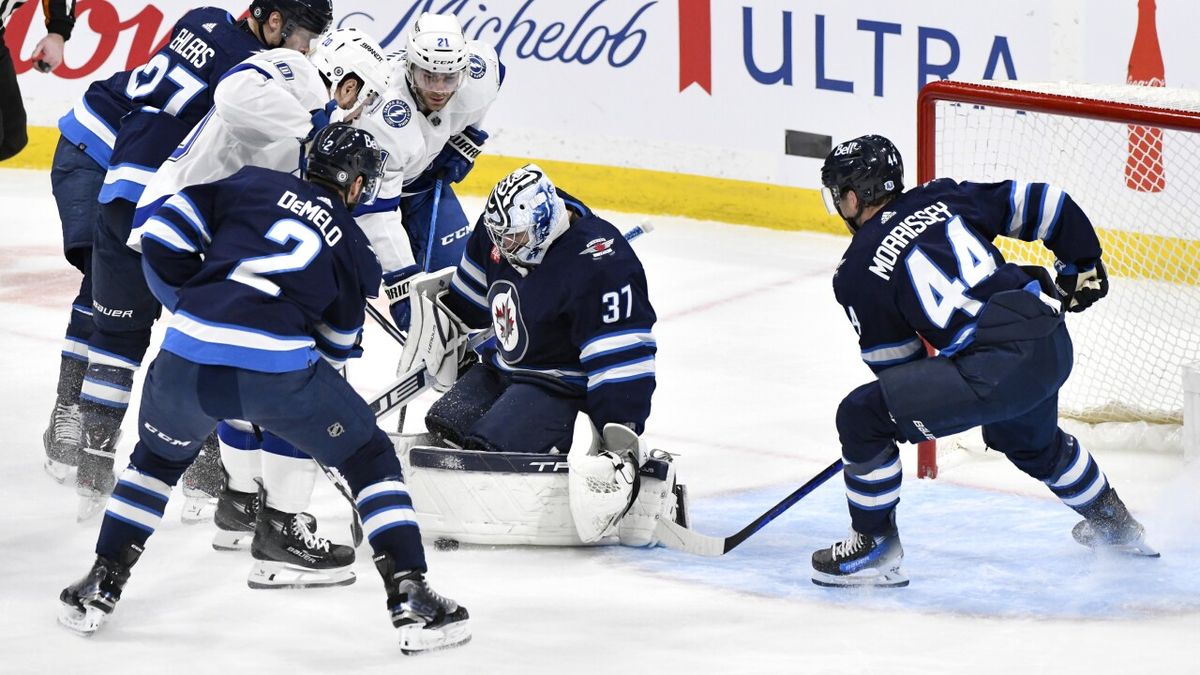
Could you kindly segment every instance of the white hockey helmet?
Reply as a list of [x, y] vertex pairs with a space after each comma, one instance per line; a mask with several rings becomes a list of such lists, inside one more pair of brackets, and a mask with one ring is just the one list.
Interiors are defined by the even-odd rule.
[[322, 35], [317, 39], [314, 47], [308, 54], [309, 59], [330, 83], [331, 98], [346, 76], [354, 75], [363, 82], [358, 97], [359, 104], [368, 105], [385, 91], [390, 81], [391, 70], [378, 43], [364, 32], [356, 28], [348, 27], [333, 30]]
[[443, 104], [463, 83], [469, 62], [467, 43], [457, 16], [450, 14], [436, 14], [425, 12], [414, 23], [408, 35], [406, 76], [410, 85], [423, 94], [432, 94], [436, 100], [431, 102]]
[[549, 246], [568, 226], [568, 218], [565, 204], [544, 171], [535, 164], [528, 164], [509, 174], [496, 185], [487, 199], [483, 219], [489, 237], [500, 254], [512, 264], [524, 267], [540, 264]]

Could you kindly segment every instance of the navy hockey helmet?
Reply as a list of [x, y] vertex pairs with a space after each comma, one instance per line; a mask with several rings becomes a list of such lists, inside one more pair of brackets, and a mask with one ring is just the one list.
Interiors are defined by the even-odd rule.
[[363, 177], [363, 190], [357, 201], [346, 205], [351, 206], [359, 202], [368, 202], [376, 195], [382, 174], [382, 155], [377, 142], [369, 132], [344, 124], [332, 124], [317, 133], [308, 151], [305, 179], [335, 187], [344, 194], [359, 176]]
[[[878, 135], [865, 135], [837, 145], [826, 158], [821, 170], [822, 192], [829, 213], [841, 216], [853, 232], [859, 228], [854, 222], [861, 214], [864, 207], [883, 202], [887, 197], [900, 194], [903, 190], [903, 166], [900, 153], [889, 139]], [[853, 190], [858, 198], [858, 214], [842, 214], [838, 204], [847, 190]]]
[[265, 23], [272, 12], [279, 12], [283, 20], [283, 29], [282, 38], [285, 40], [298, 30], [311, 33], [310, 40], [327, 30], [332, 23], [333, 17], [331, 0], [253, 0], [249, 8], [251, 16], [261, 24]]

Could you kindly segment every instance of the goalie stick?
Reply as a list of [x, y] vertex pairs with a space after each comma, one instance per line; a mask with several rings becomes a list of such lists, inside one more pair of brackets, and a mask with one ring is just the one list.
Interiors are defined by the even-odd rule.
[[718, 557], [732, 550], [844, 468], [840, 458], [738, 532], [730, 536], [722, 538], [702, 534], [672, 522], [660, 519], [655, 528], [655, 536], [662, 545], [668, 548], [701, 556]]

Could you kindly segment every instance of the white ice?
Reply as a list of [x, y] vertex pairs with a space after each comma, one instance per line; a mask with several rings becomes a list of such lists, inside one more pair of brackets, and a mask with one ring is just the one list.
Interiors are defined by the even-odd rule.
[[[1076, 518], [1040, 485], [994, 456], [952, 456], [938, 481], [917, 481], [913, 449], [904, 449], [907, 479], [899, 514], [911, 587], [876, 591], [823, 590], [809, 583], [810, 552], [843, 537], [849, 522], [838, 478], [833, 479], [723, 559], [699, 559], [661, 549], [551, 549], [478, 547], [428, 552], [433, 587], [470, 607], [475, 638], [464, 648], [418, 657], [400, 656], [367, 548], [360, 549], [355, 586], [319, 591], [253, 591], [245, 585], [250, 557], [210, 549], [211, 527], [180, 524], [178, 496], [147, 548], [110, 623], [88, 640], [57, 627], [58, 591], [88, 570], [99, 522], [75, 524], [75, 495], [43, 474], [41, 436], [54, 398], [60, 343], [79, 276], [61, 257], [59, 224], [46, 173], [0, 170], [0, 203], [6, 228], [0, 240], [0, 374], [0, 425], [7, 437], [0, 464], [0, 672], [61, 672], [750, 673], [1081, 673], [1200, 672], [1200, 588], [1196, 534], [1200, 521], [1200, 467], [1175, 457], [1108, 451], [1096, 457], [1164, 554], [1158, 561], [1098, 558], [1072, 541], [1069, 532]], [[847, 239], [654, 217], [657, 231], [637, 242], [659, 317], [658, 387], [648, 433], [651, 444], [679, 454], [679, 472], [691, 491], [695, 529], [724, 536], [737, 530], [839, 455], [833, 417], [840, 397], [872, 376], [858, 358], [853, 332], [832, 296], [830, 279]], [[368, 326], [364, 361], [351, 366], [351, 380], [368, 394], [390, 380], [399, 350], [380, 329]], [[311, 506], [326, 536], [348, 540], [349, 508], [328, 485], [320, 484]], [[135, 415], [128, 416], [120, 456], [133, 446]], [[622, 230], [640, 222], [640, 215], [609, 214]], [[465, 199], [468, 214], [481, 202]]]

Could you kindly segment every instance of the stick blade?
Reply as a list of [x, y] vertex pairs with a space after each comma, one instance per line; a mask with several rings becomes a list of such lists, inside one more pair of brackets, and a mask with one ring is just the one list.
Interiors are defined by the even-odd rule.
[[708, 557], [719, 557], [725, 553], [725, 538], [704, 535], [683, 527], [672, 521], [660, 520], [656, 526], [654, 536], [660, 544], [670, 549]]

